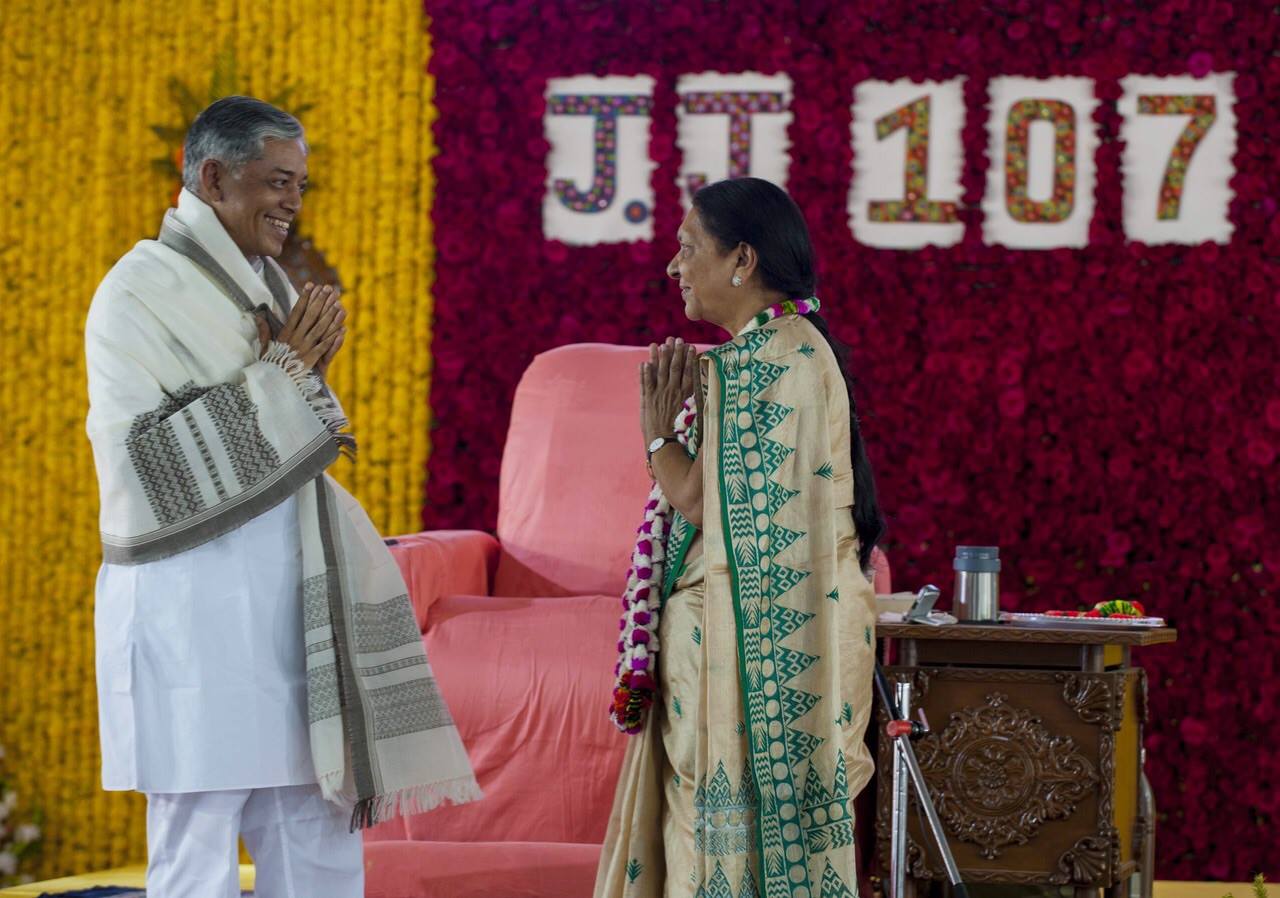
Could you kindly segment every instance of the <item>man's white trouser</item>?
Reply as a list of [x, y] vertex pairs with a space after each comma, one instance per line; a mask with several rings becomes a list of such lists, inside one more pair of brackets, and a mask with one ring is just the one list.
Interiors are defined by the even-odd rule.
[[318, 785], [185, 793], [149, 793], [147, 827], [149, 858], [147, 877], [148, 898], [239, 898], [237, 836], [242, 836], [256, 867], [255, 898], [363, 898], [362, 835], [349, 833], [350, 815], [322, 798]]

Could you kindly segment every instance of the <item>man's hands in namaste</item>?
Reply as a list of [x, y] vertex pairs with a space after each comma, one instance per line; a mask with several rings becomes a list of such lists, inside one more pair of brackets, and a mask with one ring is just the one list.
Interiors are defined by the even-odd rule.
[[[315, 371], [321, 378], [325, 378], [330, 363], [345, 341], [346, 332], [346, 312], [340, 301], [340, 289], [330, 285], [322, 286], [307, 282], [293, 307], [288, 320], [274, 339], [291, 347], [307, 368]], [[272, 338], [267, 322], [260, 316], [257, 321], [261, 346], [264, 354]]]
[[701, 402], [701, 375], [696, 348], [680, 339], [669, 337], [663, 344], [650, 344], [650, 359], [640, 365], [641, 399], [641, 421], [646, 447], [655, 439], [674, 435], [674, 422], [688, 397], [694, 396]]

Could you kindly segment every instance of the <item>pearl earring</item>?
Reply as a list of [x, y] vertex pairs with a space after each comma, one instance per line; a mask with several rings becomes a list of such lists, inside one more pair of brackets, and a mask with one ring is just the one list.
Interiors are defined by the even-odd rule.
[[732, 278], [732, 285], [735, 287], [740, 287], [743, 282], [741, 276], [735, 274]]

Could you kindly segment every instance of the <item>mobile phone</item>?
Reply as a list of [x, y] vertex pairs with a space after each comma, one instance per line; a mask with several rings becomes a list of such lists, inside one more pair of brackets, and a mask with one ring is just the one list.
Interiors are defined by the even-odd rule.
[[935, 585], [926, 585], [920, 589], [911, 608], [903, 616], [903, 622], [923, 622], [928, 618], [940, 594], [940, 590]]

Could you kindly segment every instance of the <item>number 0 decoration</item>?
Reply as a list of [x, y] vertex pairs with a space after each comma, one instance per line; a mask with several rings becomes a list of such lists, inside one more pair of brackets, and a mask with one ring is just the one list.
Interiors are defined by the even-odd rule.
[[988, 122], [989, 164], [983, 226], [985, 242], [1013, 248], [1036, 249], [1086, 246], [1094, 207], [1095, 178], [1094, 157], [1097, 141], [1093, 112], [1097, 104], [1091, 79], [1070, 77], [1042, 79], [1003, 77], [993, 79], [989, 87]]
[[[1075, 207], [1076, 173], [1076, 112], [1070, 104], [1056, 100], [1027, 99], [1015, 102], [1009, 110], [1006, 134], [1006, 151], [1004, 163], [1006, 191], [1005, 202], [1008, 213], [1016, 222], [1025, 223], [1039, 222], [1056, 223], [1067, 221]], [[1049, 122], [1053, 129], [1052, 170], [1053, 174], [1052, 194], [1046, 201], [1034, 201], [1028, 195], [1028, 153], [1030, 124], [1037, 121]]]

